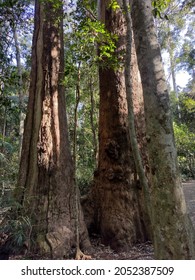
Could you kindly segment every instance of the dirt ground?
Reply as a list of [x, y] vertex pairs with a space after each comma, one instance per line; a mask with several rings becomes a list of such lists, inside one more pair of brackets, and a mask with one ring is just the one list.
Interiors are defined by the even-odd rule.
[[184, 194], [185, 196], [187, 207], [188, 212], [194, 226], [195, 228], [195, 180], [193, 180], [185, 183], [183, 183]]

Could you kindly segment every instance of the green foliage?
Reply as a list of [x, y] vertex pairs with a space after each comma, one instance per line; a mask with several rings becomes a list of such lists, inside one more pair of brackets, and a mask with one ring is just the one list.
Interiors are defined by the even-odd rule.
[[12, 189], [16, 182], [19, 161], [18, 156], [18, 149], [19, 143], [18, 139], [19, 125], [19, 101], [16, 95], [18, 77], [11, 66], [11, 72], [8, 77], [4, 77], [4, 83], [2, 89], [0, 93], [0, 176], [0, 196], [4, 194], [3, 201], [6, 206], [7, 200], [7, 194], [9, 194], [11, 189]]
[[[76, 174], [77, 182], [82, 194], [86, 192], [93, 177], [93, 172], [96, 165], [96, 160], [94, 155], [95, 151], [95, 143], [97, 140], [93, 133], [93, 127], [97, 132], [98, 112], [98, 71], [97, 66], [100, 62], [100, 58], [97, 54], [97, 43], [100, 42], [100, 35], [108, 42], [110, 37], [110, 34], [104, 30], [104, 25], [89, 18], [83, 18], [83, 14], [86, 11], [80, 10], [76, 12], [77, 20], [72, 19], [71, 32], [70, 31], [65, 34], [65, 76], [64, 83], [66, 87], [66, 100], [67, 110], [69, 129], [72, 151], [75, 144], [74, 139], [75, 118], [76, 94], [79, 89], [80, 94], [77, 112], [77, 121], [76, 128], [77, 132], [76, 145]], [[93, 98], [93, 104], [94, 108], [92, 113], [91, 95]], [[92, 123], [92, 119], [93, 117], [93, 125]]]
[[184, 98], [183, 100], [183, 104], [187, 111], [190, 113], [194, 114], [195, 112], [195, 100], [194, 100], [191, 98]]
[[20, 89], [20, 84], [18, 70], [15, 64], [16, 55], [15, 52], [14, 31], [17, 31], [18, 41], [20, 43], [22, 67], [23, 91], [25, 93], [28, 87], [29, 75], [29, 69], [25, 69], [25, 65], [26, 57], [29, 57], [31, 36], [30, 34], [32, 30], [32, 9], [28, 5], [30, 1], [26, 0], [19, 1], [5, 0], [6, 1], [1, 1], [0, 6], [1, 11], [0, 16], [0, 34], [1, 38], [0, 43], [0, 192], [1, 206], [6, 207], [8, 206], [16, 183], [19, 164], [19, 160], [18, 156], [19, 152], [19, 123], [20, 113], [19, 98], [18, 94]]
[[168, 17], [166, 13], [164, 16], [164, 17], [162, 16], [162, 12], [166, 11], [165, 10], [169, 5], [171, 1], [172, 0], [153, 0], [152, 2], [153, 10], [153, 14], [155, 18], [157, 17], [161, 18], [164, 18], [168, 20]]
[[7, 74], [10, 76], [4, 77], [2, 92], [0, 89], [0, 128], [3, 135], [3, 126], [4, 126], [7, 133], [7, 137], [11, 132], [13, 136], [13, 132], [17, 134], [18, 134], [19, 118], [19, 98], [17, 94], [17, 91], [19, 87], [18, 84], [18, 77], [15, 71], [15, 70]]
[[177, 123], [179, 117], [178, 114], [179, 116], [178, 108], [179, 104], [179, 100], [176, 96], [174, 91], [171, 91], [170, 94], [170, 103], [171, 111], [175, 122], [176, 121]]
[[[10, 250], [13, 254], [21, 252], [24, 248], [24, 244], [25, 244], [30, 241], [31, 235], [32, 227], [30, 219], [28, 216], [25, 216], [25, 210], [24, 208], [23, 210], [21, 205], [13, 201], [12, 202], [5, 212], [3, 214], [3, 221], [1, 225], [0, 232], [0, 233], [5, 234], [8, 236], [8, 240], [6, 243], [6, 249]], [[19, 214], [19, 213], [23, 213], [24, 214]]]
[[59, 10], [59, 8], [61, 8], [63, 4], [63, 1], [61, 0], [41, 0], [41, 2], [44, 2], [42, 3], [47, 2], [51, 3], [54, 10]]
[[180, 110], [181, 120], [180, 120], [183, 124], [187, 125], [188, 129], [193, 132], [195, 132], [195, 100], [194, 96], [193, 96], [186, 94], [180, 94], [179, 98], [179, 102]]
[[111, 0], [111, 1], [108, 6], [110, 8], [114, 11], [117, 11], [115, 10], [120, 9], [120, 5], [118, 4], [117, 0]]
[[174, 130], [178, 155], [178, 160], [181, 172], [184, 178], [195, 178], [195, 133], [189, 131], [188, 127], [184, 124], [177, 125], [179, 124], [174, 123]]
[[[94, 21], [89, 18], [87, 18], [84, 23], [83, 23], [78, 27], [76, 32], [75, 33], [76, 38], [77, 36], [77, 41], [79, 37], [80, 45], [82, 46], [79, 53], [85, 56], [85, 59], [89, 59], [90, 55], [88, 51], [90, 47], [94, 49], [98, 46], [99, 54], [100, 55], [95, 55], [92, 57], [93, 61], [99, 64], [103, 67], [109, 67], [107, 68], [116, 67], [117, 63], [117, 57], [115, 56], [116, 42], [118, 38], [115, 34], [110, 34], [105, 28], [104, 24], [98, 21]], [[93, 53], [94, 55], [94, 50]]]
[[7, 137], [4, 139], [2, 139], [2, 135], [0, 135], [0, 175], [1, 173], [0, 180], [0, 196], [2, 200], [3, 205], [6, 206], [9, 204], [9, 200], [13, 189], [15, 186], [17, 178], [18, 170], [19, 159], [18, 156], [18, 142], [17, 142], [15, 137]]
[[[92, 128], [91, 117], [91, 113], [93, 116], [93, 122], [94, 128], [97, 132], [98, 114], [98, 88], [97, 69], [95, 65], [91, 66], [83, 62], [80, 71], [81, 71], [80, 78], [81, 76], [80, 85], [80, 94], [81, 94], [77, 113], [78, 117], [77, 123], [76, 154], [76, 174], [77, 182], [82, 194], [86, 192], [88, 188], [93, 177], [93, 173], [96, 166], [96, 160], [94, 154], [95, 145], [94, 141], [94, 137]], [[72, 70], [66, 77], [66, 95], [67, 111], [69, 128], [69, 132], [71, 143], [72, 150], [73, 150], [74, 140], [73, 134], [74, 130], [74, 116], [76, 100], [76, 95], [75, 95], [77, 83], [77, 69], [76, 65], [70, 69]], [[91, 112], [91, 91], [93, 91], [94, 101], [94, 112]], [[68, 58], [70, 61], [70, 56]], [[95, 140], [97, 143], [97, 138]]]
[[171, 106], [173, 116], [174, 120], [174, 127], [175, 137], [178, 154], [178, 160], [181, 173], [184, 179], [191, 178], [195, 178], [195, 102], [194, 97], [186, 93], [180, 94], [179, 99], [177, 99], [173, 91], [170, 96]]
[[[112, 68], [116, 69], [120, 67], [120, 62], [115, 52], [116, 48], [116, 43], [118, 39], [117, 35], [106, 30], [105, 25], [97, 19], [96, 10], [96, 6], [94, 6], [94, 1], [87, 0], [85, 1], [78, 1], [77, 9], [74, 15], [74, 19], [75, 19], [73, 28], [79, 38], [82, 43], [81, 53], [85, 52], [86, 46], [93, 47], [94, 51], [93, 52], [93, 62], [94, 62], [102, 67]], [[112, 9], [117, 9], [119, 6], [115, 0], [110, 3]], [[87, 52], [87, 56], [89, 57], [89, 52]]]
[[14, 148], [13, 147], [11, 143], [7, 142], [2, 140], [2, 136], [0, 134], [0, 150], [4, 150], [4, 153], [9, 154], [11, 154], [12, 153]]

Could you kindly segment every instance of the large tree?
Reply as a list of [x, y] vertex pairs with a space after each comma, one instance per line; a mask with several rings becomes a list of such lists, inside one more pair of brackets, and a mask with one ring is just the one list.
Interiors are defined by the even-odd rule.
[[[145, 233], [143, 229], [143, 221], [140, 212], [138, 198], [137, 177], [131, 149], [129, 134], [128, 114], [124, 73], [123, 57], [126, 44], [126, 28], [124, 15], [122, 9], [112, 7], [112, 1], [100, 1], [99, 10], [100, 21], [105, 25], [106, 30], [117, 37], [116, 44], [116, 48], [113, 59], [117, 58], [121, 65], [113, 65], [111, 60], [110, 64], [105, 56], [103, 63], [99, 68], [100, 96], [99, 127], [99, 149], [98, 168], [95, 174], [95, 187], [92, 194], [95, 195], [95, 214], [96, 224], [101, 235], [103, 242], [118, 250], [130, 248], [136, 241], [143, 241], [145, 237]], [[134, 69], [135, 78], [134, 76], [135, 87], [139, 84], [138, 79], [138, 70]], [[137, 100], [137, 114], [139, 110], [139, 96]]]
[[47, 253], [54, 258], [61, 258], [69, 253], [72, 246], [79, 240], [77, 235], [79, 234], [80, 238], [80, 244], [85, 247], [89, 245], [88, 237], [80, 207], [78, 196], [75, 198], [77, 191], [75, 185], [73, 165], [69, 146], [63, 81], [64, 75], [64, 56], [63, 33], [63, 10], [62, 1], [43, 1], [35, 0], [35, 21], [33, 39], [31, 80], [30, 85], [27, 117], [26, 117], [18, 184], [18, 196], [31, 221], [32, 225], [31, 240], [33, 240], [31, 248], [37, 250], [43, 254]]
[[177, 159], [169, 101], [169, 97], [162, 63], [160, 50], [158, 42], [152, 13], [151, 0], [135, 0], [132, 5], [132, 18], [136, 49], [143, 88], [146, 125], [146, 130], [147, 146], [149, 157], [151, 190], [150, 190], [152, 209], [153, 240], [156, 258], [161, 259], [195, 259], [195, 243], [194, 232], [191, 223], [187, 214], [185, 202], [178, 168]]

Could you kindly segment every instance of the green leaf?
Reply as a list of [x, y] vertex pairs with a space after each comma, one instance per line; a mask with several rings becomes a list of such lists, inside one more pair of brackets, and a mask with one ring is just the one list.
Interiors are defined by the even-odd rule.
[[107, 6], [110, 8], [114, 11], [117, 11], [115, 10], [120, 9], [120, 5], [118, 4], [117, 0], [112, 0], [110, 4]]

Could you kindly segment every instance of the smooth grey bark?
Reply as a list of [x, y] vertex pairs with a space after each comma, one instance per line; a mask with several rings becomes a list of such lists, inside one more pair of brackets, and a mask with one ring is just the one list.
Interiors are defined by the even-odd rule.
[[178, 168], [177, 159], [169, 100], [169, 96], [166, 83], [162, 62], [161, 55], [153, 19], [151, 1], [134, 0], [132, 7], [132, 14], [133, 27], [138, 63], [142, 81], [144, 96], [144, 101], [146, 124], [147, 147], [149, 156], [151, 189], [150, 191], [153, 215], [152, 213], [152, 219], [155, 254], [157, 259], [195, 259], [195, 245], [194, 230], [187, 214], [186, 206]]
[[[168, 45], [167, 45], [170, 61], [170, 67], [172, 80], [173, 88], [175, 95], [175, 96], [177, 99], [178, 100], [179, 96], [178, 88], [177, 87], [176, 78], [175, 63], [174, 52], [172, 46], [172, 37], [170, 27], [168, 23], [168, 33], [169, 31], [168, 40]], [[179, 102], [178, 102], [177, 109], [177, 111], [179, 119], [181, 119], [181, 115]]]

